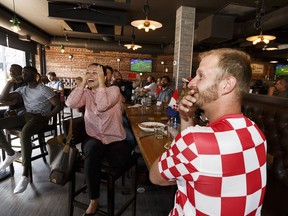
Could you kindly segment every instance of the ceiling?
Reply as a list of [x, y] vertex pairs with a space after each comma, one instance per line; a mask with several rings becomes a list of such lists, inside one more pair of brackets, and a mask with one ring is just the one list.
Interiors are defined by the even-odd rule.
[[[262, 16], [263, 34], [272, 34], [277, 37], [275, 43], [280, 44], [281, 50], [273, 51], [263, 51], [261, 46], [255, 46], [245, 40], [246, 37], [259, 33], [254, 28], [256, 9], [256, 3], [252, 0], [240, 0], [231, 2], [227, 0], [168, 0], [150, 0], [148, 18], [163, 23], [162, 28], [147, 33], [143, 30], [134, 29], [135, 42], [143, 47], [136, 52], [159, 53], [173, 53], [175, 30], [176, 10], [181, 6], [196, 7], [194, 50], [199, 51], [219, 47], [234, 47], [241, 48], [257, 57], [269, 60], [275, 59], [285, 61], [288, 57], [288, 7], [287, 0], [264, 0], [265, 10]], [[15, 0], [15, 12], [21, 23], [21, 35], [29, 35], [34, 40], [44, 45], [59, 45], [84, 47], [96, 50], [114, 50], [118, 51], [125, 50], [123, 44], [132, 42], [132, 30], [131, 21], [146, 18], [143, 9], [145, 0], [58, 0], [51, 1], [43, 0], [31, 0], [25, 1]], [[9, 20], [13, 15], [13, 0], [1, 0], [0, 7], [0, 22], [4, 28], [10, 28]], [[222, 36], [223, 31], [231, 36]], [[229, 27], [229, 19], [233, 26]]]

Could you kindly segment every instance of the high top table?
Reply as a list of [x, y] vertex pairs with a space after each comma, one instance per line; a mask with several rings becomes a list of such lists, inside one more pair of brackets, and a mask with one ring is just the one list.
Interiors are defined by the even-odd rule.
[[164, 146], [167, 141], [167, 135], [162, 139], [156, 139], [154, 133], [155, 132], [147, 132], [142, 130], [138, 125], [143, 122], [160, 122], [166, 124], [168, 121], [167, 110], [161, 106], [162, 107], [157, 107], [155, 104], [150, 107], [145, 107], [129, 108], [130, 105], [126, 105], [126, 115], [129, 121], [138, 145], [148, 169], [152, 166], [153, 163], [157, 158], [160, 155], [166, 150]]

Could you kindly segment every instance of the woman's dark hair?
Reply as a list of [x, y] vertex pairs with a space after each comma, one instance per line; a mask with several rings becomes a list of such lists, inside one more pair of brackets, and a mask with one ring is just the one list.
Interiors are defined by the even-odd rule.
[[92, 64], [88, 65], [88, 67], [93, 66], [97, 66], [95, 67], [100, 66], [101, 66], [103, 70], [104, 74], [105, 77], [107, 73], [106, 72], [106, 66], [100, 65], [102, 64], [94, 63], [90, 63]]
[[111, 66], [107, 65], [104, 66], [106, 70], [107, 70], [107, 69], [111, 71], [112, 75], [113, 73], [113, 68]]

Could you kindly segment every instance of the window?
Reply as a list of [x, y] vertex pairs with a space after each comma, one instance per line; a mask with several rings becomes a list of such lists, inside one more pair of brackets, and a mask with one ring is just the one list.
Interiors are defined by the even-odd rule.
[[7, 47], [0, 45], [0, 91], [1, 93], [7, 81], [10, 77], [9, 69], [12, 64], [20, 64], [23, 68], [26, 64], [25, 52], [15, 49]]

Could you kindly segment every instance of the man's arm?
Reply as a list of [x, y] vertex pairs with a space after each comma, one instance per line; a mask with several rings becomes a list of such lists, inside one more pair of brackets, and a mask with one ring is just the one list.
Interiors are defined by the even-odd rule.
[[11, 100], [15, 100], [16, 102], [21, 100], [21, 98], [20, 94], [16, 92], [11, 92], [10, 94], [10, 91], [15, 82], [15, 81], [16, 80], [12, 79], [8, 81], [3, 89], [3, 90], [0, 96], [0, 100], [6, 100], [10, 101]]
[[141, 79], [141, 77], [137, 72], [136, 76], [136, 80], [132, 82], [132, 85], [133, 89], [134, 89], [140, 85]]
[[55, 115], [59, 112], [64, 108], [62, 104], [58, 95], [56, 95], [50, 99], [49, 102], [53, 105], [53, 109], [48, 113], [47, 117], [50, 118]]
[[163, 178], [160, 173], [158, 168], [159, 156], [154, 162], [151, 167], [150, 169], [149, 176], [150, 179], [153, 184], [161, 185], [164, 186], [175, 185], [176, 183], [176, 181], [169, 181]]

